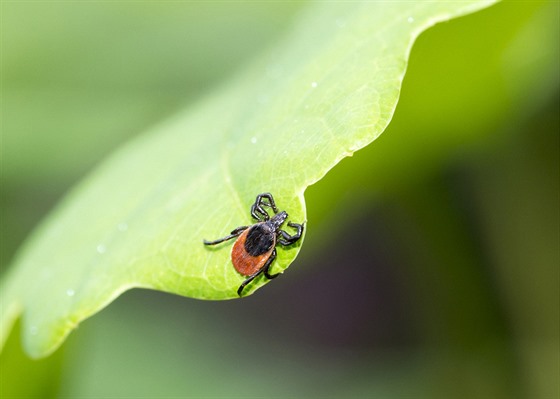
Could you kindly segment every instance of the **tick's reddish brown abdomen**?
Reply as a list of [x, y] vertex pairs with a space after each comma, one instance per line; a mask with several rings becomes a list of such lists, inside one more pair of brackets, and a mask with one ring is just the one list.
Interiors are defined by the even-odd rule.
[[250, 276], [258, 272], [263, 267], [270, 256], [274, 248], [274, 244], [268, 251], [258, 255], [259, 256], [253, 256], [248, 253], [245, 245], [249, 232], [258, 224], [244, 231], [237, 239], [232, 249], [231, 257], [234, 268], [241, 274], [246, 276]]

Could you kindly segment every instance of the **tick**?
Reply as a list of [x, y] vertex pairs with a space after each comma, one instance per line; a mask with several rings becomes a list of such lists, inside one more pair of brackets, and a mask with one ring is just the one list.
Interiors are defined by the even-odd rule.
[[[205, 245], [215, 245], [237, 237], [232, 249], [231, 258], [235, 270], [247, 278], [236, 291], [240, 297], [245, 286], [262, 273], [270, 280], [276, 277], [281, 273], [270, 274], [270, 267], [277, 255], [276, 245], [289, 246], [295, 243], [301, 238], [303, 231], [303, 224], [288, 222], [287, 225], [296, 229], [296, 233], [291, 235], [281, 229], [288, 216], [287, 212], [283, 211], [279, 212], [272, 195], [268, 193], [258, 194], [255, 202], [251, 208], [251, 214], [258, 222], [250, 226], [243, 226], [235, 228], [228, 236], [212, 241], [203, 240]], [[275, 215], [271, 217], [264, 207], [270, 207]]]

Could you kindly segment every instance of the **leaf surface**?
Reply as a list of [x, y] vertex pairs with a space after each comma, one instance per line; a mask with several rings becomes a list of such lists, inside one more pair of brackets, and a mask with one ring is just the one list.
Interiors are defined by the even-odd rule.
[[[249, 209], [258, 193], [272, 192], [280, 209], [288, 211], [291, 221], [301, 223], [306, 221], [304, 190], [320, 179], [343, 158], [372, 142], [387, 126], [395, 109], [410, 50], [415, 38], [429, 26], [492, 4], [489, 0], [455, 2], [312, 3], [302, 14], [280, 43], [219, 90], [209, 94], [197, 104], [119, 149], [75, 188], [26, 242], [1, 288], [3, 342], [16, 316], [23, 314], [22, 332], [27, 353], [35, 357], [44, 356], [56, 349], [73, 328], [129, 288], [144, 287], [201, 299], [228, 299], [237, 297], [236, 290], [244, 279], [231, 267], [229, 243], [210, 248], [202, 245], [202, 240], [222, 237], [238, 226], [252, 224]], [[292, 248], [280, 249], [272, 272], [283, 271], [296, 257], [301, 241]], [[263, 276], [246, 288], [246, 295], [266, 283]]]

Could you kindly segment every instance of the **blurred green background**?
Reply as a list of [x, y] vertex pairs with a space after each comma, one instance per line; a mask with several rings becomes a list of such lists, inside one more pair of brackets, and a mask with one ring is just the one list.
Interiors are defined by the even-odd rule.
[[[436, 26], [422, 35], [414, 46], [396, 115], [386, 132], [374, 144], [346, 159], [306, 193], [309, 230], [299, 258], [281, 279], [243, 301], [205, 302], [144, 290], [132, 290], [82, 325], [52, 357], [34, 362], [22, 354], [17, 328], [0, 357], [0, 394], [1, 398], [97, 397], [294, 397], [559, 398], [559, 223], [559, 42], [559, 2], [504, 2], [481, 12]], [[2, 2], [2, 77], [1, 262], [3, 274], [27, 234], [75, 182], [115, 147], [212, 91], [282, 35], [305, 4], [296, 2], [137, 3], [123, 2]]]

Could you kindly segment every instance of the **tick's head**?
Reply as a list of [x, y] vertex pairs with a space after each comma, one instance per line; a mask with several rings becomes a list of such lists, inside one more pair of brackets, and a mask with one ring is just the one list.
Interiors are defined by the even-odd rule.
[[279, 230], [282, 225], [286, 220], [288, 216], [287, 212], [283, 211], [281, 211], [272, 217], [269, 222], [274, 226], [275, 230]]

